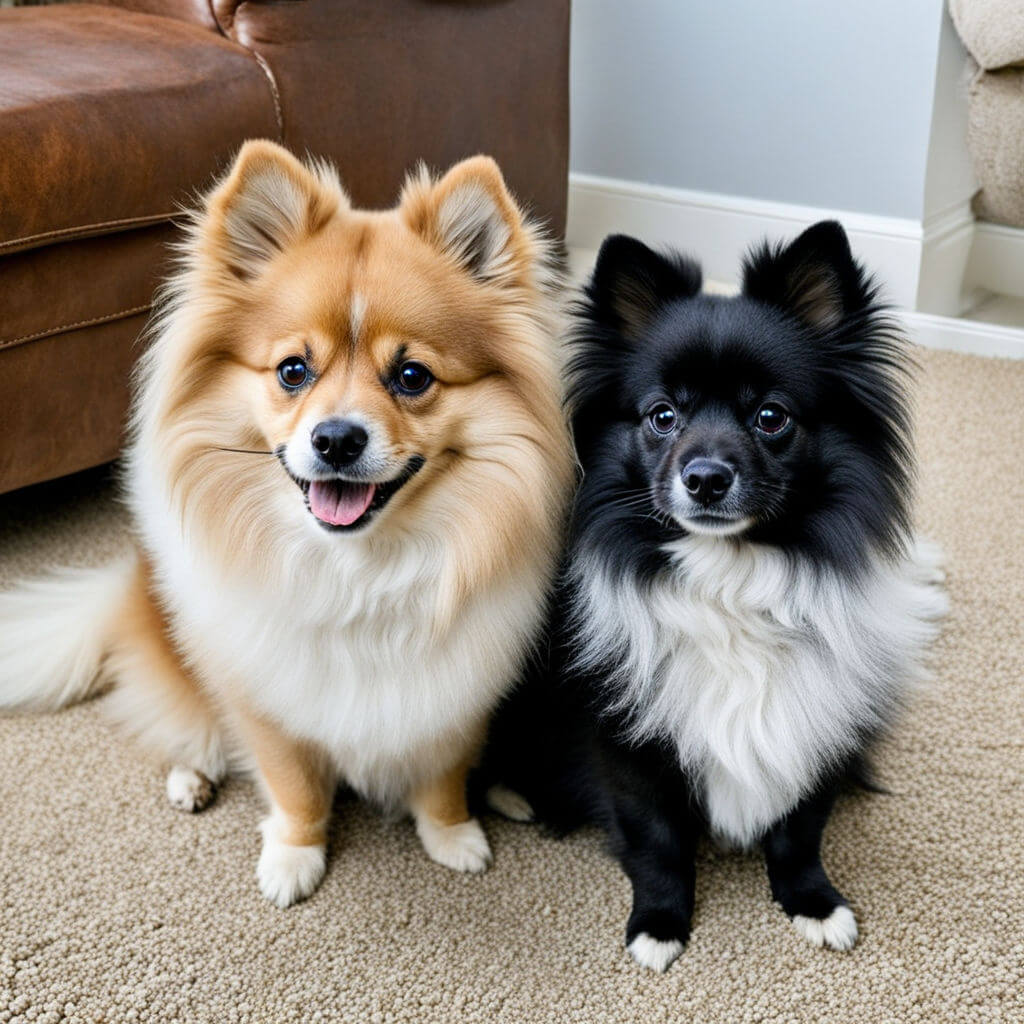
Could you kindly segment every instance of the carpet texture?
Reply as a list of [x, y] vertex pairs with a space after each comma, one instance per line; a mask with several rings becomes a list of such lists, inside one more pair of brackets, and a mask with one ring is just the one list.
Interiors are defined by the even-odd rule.
[[[0, 717], [0, 1021], [504, 1022], [833, 1021], [1024, 1021], [1024, 787], [1024, 530], [1024, 475], [1018, 445], [1024, 426], [1024, 364], [925, 351], [919, 393], [920, 527], [946, 547], [953, 612], [935, 654], [936, 678], [879, 756], [880, 777], [892, 793], [843, 798], [826, 835], [825, 864], [858, 913], [862, 938], [851, 954], [821, 951], [805, 944], [770, 898], [760, 858], [701, 850], [695, 925], [688, 950], [663, 977], [635, 967], [621, 946], [630, 888], [593, 831], [556, 842], [533, 827], [487, 819], [496, 864], [482, 877], [458, 876], [426, 860], [408, 822], [388, 823], [353, 799], [339, 798], [325, 883], [309, 901], [282, 912], [261, 899], [254, 880], [261, 806], [252, 782], [231, 780], [210, 809], [193, 817], [171, 810], [164, 800], [162, 773], [110, 732], [95, 704], [41, 717]], [[93, 474], [0, 499], [0, 585], [52, 562], [93, 563], [124, 545], [126, 523], [104, 474]]]

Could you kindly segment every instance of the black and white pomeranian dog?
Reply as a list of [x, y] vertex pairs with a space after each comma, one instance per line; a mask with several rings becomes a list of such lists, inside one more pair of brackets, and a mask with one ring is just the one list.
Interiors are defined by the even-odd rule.
[[582, 470], [563, 582], [553, 602], [550, 649], [495, 722], [481, 777], [493, 807], [515, 818], [537, 817], [564, 831], [588, 821], [603, 825], [634, 890], [625, 942], [638, 963], [662, 971], [684, 950], [694, 904], [695, 845], [704, 830], [734, 845], [763, 848], [772, 893], [802, 935], [816, 945], [849, 950], [858, 936], [854, 915], [821, 866], [820, 841], [837, 793], [847, 781], [867, 781], [866, 750], [899, 710], [945, 608], [937, 552], [914, 540], [908, 518], [914, 472], [906, 383], [909, 358], [903, 338], [836, 222], [821, 222], [787, 245], [762, 245], [744, 260], [742, 293], [732, 298], [702, 294], [700, 266], [677, 254], [661, 255], [625, 235], [606, 239], [580, 308], [569, 367], [575, 436]]

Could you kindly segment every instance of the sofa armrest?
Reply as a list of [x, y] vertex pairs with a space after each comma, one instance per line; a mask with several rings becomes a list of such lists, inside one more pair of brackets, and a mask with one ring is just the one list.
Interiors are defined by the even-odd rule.
[[[90, 2], [108, 6], [114, 6], [142, 13], [173, 18], [198, 24], [213, 31], [219, 31], [219, 27], [212, 12], [210, 0], [90, 0]], [[237, 0], [229, 6], [235, 7], [240, 0]]]
[[90, 0], [90, 2], [120, 7], [138, 12], [190, 21], [229, 35], [237, 8], [247, 0]]

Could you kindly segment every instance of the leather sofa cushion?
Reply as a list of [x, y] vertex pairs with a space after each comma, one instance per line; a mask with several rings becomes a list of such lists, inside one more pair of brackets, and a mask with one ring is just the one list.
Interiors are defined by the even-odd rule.
[[8, 349], [57, 334], [149, 311], [155, 288], [169, 270], [169, 244], [176, 230], [169, 223], [158, 223], [105, 236], [72, 239], [61, 244], [14, 253], [0, 259], [0, 355]]
[[102, 234], [168, 219], [191, 196], [196, 184], [208, 182], [247, 137], [278, 137], [273, 95], [268, 78], [250, 51], [206, 28], [183, 21], [88, 4], [3, 10], [0, 22], [0, 255], [84, 236]]
[[6, 382], [0, 412], [0, 493], [115, 459], [122, 446], [119, 427], [125, 420], [129, 402], [131, 373], [140, 350], [135, 343], [147, 320], [143, 313], [110, 323], [87, 326], [0, 352]]

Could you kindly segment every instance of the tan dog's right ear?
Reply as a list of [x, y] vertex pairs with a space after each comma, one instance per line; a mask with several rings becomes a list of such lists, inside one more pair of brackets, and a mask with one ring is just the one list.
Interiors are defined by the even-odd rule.
[[438, 180], [434, 180], [423, 165], [406, 180], [400, 199], [399, 210], [407, 225], [439, 251], [450, 258], [477, 280], [505, 285], [516, 283], [530, 268], [535, 257], [533, 235], [525, 226], [523, 215], [509, 192], [497, 163], [491, 157], [475, 156], [457, 163]]
[[201, 220], [200, 231], [210, 245], [209, 252], [213, 259], [237, 278], [247, 280], [257, 277], [272, 258], [295, 242], [313, 235], [340, 209], [348, 206], [348, 199], [332, 168], [328, 164], [305, 165], [284, 148], [268, 140], [252, 140], [243, 145], [231, 169], [209, 196]]

